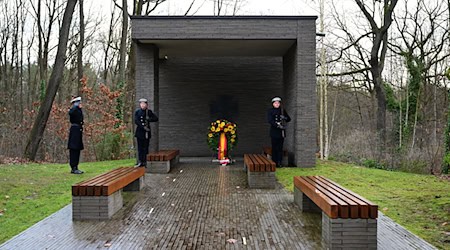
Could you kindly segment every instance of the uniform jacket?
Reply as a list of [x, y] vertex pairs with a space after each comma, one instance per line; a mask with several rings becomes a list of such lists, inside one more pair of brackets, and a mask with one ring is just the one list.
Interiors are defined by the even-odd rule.
[[282, 113], [282, 109], [280, 108], [270, 108], [267, 112], [267, 120], [270, 125], [270, 137], [275, 138], [283, 138], [283, 135], [282, 130], [284, 129], [279, 128], [278, 124], [277, 123], [282, 121], [281, 116], [282, 115], [286, 116], [286, 122], [290, 122], [292, 120], [291, 119], [287, 113], [283, 108], [283, 114]]
[[69, 115], [70, 119], [71, 127], [70, 126], [68, 145], [68, 149], [79, 150], [83, 150], [84, 148], [82, 137], [83, 131], [83, 116], [82, 109], [77, 106], [73, 106], [69, 111]]
[[[134, 120], [137, 127], [136, 128], [135, 135], [138, 139], [151, 139], [150, 122], [156, 122], [158, 121], [158, 117], [149, 109], [144, 110], [140, 108], [135, 111]], [[148, 137], [146, 138], [146, 133], [148, 133]], [[147, 127], [148, 131], [146, 129]]]

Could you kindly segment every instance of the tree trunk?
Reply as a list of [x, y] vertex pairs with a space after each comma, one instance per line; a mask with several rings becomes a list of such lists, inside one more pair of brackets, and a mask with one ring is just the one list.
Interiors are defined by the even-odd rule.
[[80, 29], [80, 34], [78, 47], [77, 54], [77, 82], [78, 80], [77, 89], [77, 93], [79, 97], [81, 94], [81, 81], [83, 77], [84, 73], [83, 72], [83, 53], [85, 29], [84, 18], [84, 12], [83, 1], [85, 0], [79, 0], [79, 13], [80, 23], [79, 21]]
[[122, 93], [120, 97], [117, 100], [116, 112], [116, 116], [120, 121], [120, 123], [123, 123], [124, 117], [123, 118], [124, 108], [124, 98], [125, 94], [123, 92], [125, 88], [126, 66], [127, 47], [128, 25], [128, 13], [127, 0], [122, 0], [122, 30], [120, 47], [119, 52], [119, 77], [117, 85], [117, 89]]
[[384, 90], [382, 75], [388, 43], [388, 30], [392, 23], [392, 15], [398, 0], [384, 0], [382, 23], [380, 28], [374, 18], [369, 12], [362, 0], [355, 0], [358, 6], [368, 21], [370, 25], [373, 37], [373, 42], [371, 50], [369, 63], [371, 67], [370, 71], [372, 77], [377, 103], [376, 127], [378, 136], [378, 157], [381, 161], [384, 157], [386, 145], [386, 96]]
[[124, 83], [125, 79], [126, 68], [125, 67], [126, 63], [127, 47], [128, 25], [128, 17], [127, 4], [127, 0], [123, 0], [122, 13], [122, 27], [121, 40], [119, 54], [120, 54], [119, 59], [119, 83], [122, 84]]
[[[37, 7], [37, 14], [36, 12], [37, 18], [38, 38], [38, 55], [39, 75], [39, 82], [38, 86], [39, 90], [39, 93], [41, 93], [41, 87], [43, 83], [44, 79], [44, 72], [43, 53], [43, 33], [41, 21], [41, 16], [42, 0], [38, 0]], [[41, 95], [39, 95], [39, 96], [41, 100]]]
[[70, 26], [74, 10], [77, 0], [68, 0], [59, 34], [59, 38], [56, 57], [54, 65], [46, 91], [43, 102], [40, 107], [31, 131], [29, 139], [23, 156], [31, 160], [35, 160], [39, 145], [43, 137], [53, 102], [62, 78], [65, 65], [66, 53]]
[[386, 98], [383, 86], [381, 75], [379, 72], [377, 65], [373, 65], [371, 71], [374, 78], [374, 85], [375, 93], [377, 101], [377, 108], [376, 127], [379, 139], [378, 149], [380, 154], [382, 154], [386, 146]]

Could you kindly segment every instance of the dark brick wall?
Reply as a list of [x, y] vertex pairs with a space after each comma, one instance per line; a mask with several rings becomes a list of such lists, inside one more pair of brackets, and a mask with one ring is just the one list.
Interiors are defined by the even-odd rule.
[[229, 57], [199, 58], [187, 57], [185, 58], [171, 58], [160, 63], [160, 79], [159, 138], [160, 148], [179, 148], [182, 155], [195, 156], [209, 156], [212, 152], [207, 148], [206, 139], [207, 127], [211, 121], [225, 116], [238, 124], [239, 144], [233, 154], [240, 155], [246, 152], [261, 152], [262, 146], [270, 144], [266, 119], [266, 112], [271, 104], [270, 100], [273, 96], [282, 94], [282, 57]]
[[[163, 18], [154, 18], [132, 19], [132, 39], [221, 39], [225, 38], [230, 39], [297, 39], [296, 33], [298, 20], [294, 19], [285, 19], [259, 18], [255, 19], [241, 18], [197, 19], [193, 17], [171, 19]], [[306, 22], [315, 22], [315, 18], [312, 18]]]
[[317, 131], [317, 118], [316, 95], [316, 76], [315, 72], [316, 64], [316, 47], [315, 22], [299, 22], [297, 34], [298, 34], [296, 56], [296, 75], [297, 79], [296, 90], [296, 98], [297, 102], [296, 107], [297, 111], [295, 131], [296, 153], [296, 157], [295, 162], [298, 167], [314, 167], [316, 159], [315, 154], [317, 147], [316, 139]]
[[295, 65], [297, 65], [296, 51], [297, 47], [295, 43], [286, 53], [283, 57], [283, 97], [283, 104], [288, 113], [292, 119], [290, 123], [288, 123], [286, 131], [286, 135], [284, 147], [289, 153], [289, 164], [295, 164], [296, 141], [295, 140], [297, 111], [296, 106], [296, 91], [292, 91], [295, 87], [297, 82], [296, 69]]
[[[159, 113], [159, 60], [158, 58], [159, 52], [157, 47], [152, 45], [136, 43], [136, 104], [136, 108], [139, 107], [137, 100], [144, 98], [148, 99], [150, 108], [157, 113]], [[152, 131], [151, 150], [158, 150], [158, 138], [159, 140], [158, 131], [159, 128], [157, 124], [151, 124]]]

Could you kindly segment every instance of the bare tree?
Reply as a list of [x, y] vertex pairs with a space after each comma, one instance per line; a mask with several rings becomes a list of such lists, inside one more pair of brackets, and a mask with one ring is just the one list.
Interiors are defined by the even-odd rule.
[[[422, 103], [434, 103], [436, 106], [437, 98], [436, 88], [439, 83], [439, 79], [444, 77], [446, 68], [441, 66], [450, 56], [448, 52], [449, 44], [448, 35], [449, 37], [448, 18], [446, 15], [448, 11], [448, 5], [440, 1], [427, 1], [419, 0], [416, 2], [417, 6], [411, 10], [407, 8], [411, 3], [407, 0], [405, 0], [405, 10], [402, 14], [402, 16], [396, 15], [395, 21], [397, 29], [396, 38], [390, 45], [391, 49], [398, 55], [404, 58], [406, 67], [410, 76], [407, 86], [407, 97], [405, 117], [399, 124], [402, 129], [402, 135], [411, 135], [411, 150], [414, 149], [419, 112], [421, 112], [421, 104], [420, 100], [428, 97], [429, 100]], [[438, 116], [436, 107], [434, 107], [433, 113], [435, 122], [433, 131], [436, 131]], [[426, 93], [429, 89], [427, 86], [432, 84], [434, 80], [434, 94]], [[435, 146], [437, 139], [437, 134], [433, 132], [432, 139]]]
[[77, 77], [78, 84], [77, 91], [79, 96], [81, 94], [80, 89], [81, 91], [81, 80], [83, 77], [83, 49], [85, 44], [84, 43], [85, 28], [84, 15], [84, 0], [79, 0], [79, 24], [80, 28], [79, 35], [79, 42], [77, 52]]
[[380, 140], [379, 148], [380, 152], [384, 151], [386, 144], [386, 98], [383, 85], [382, 73], [384, 68], [385, 58], [388, 45], [388, 30], [392, 23], [392, 16], [394, 9], [397, 4], [398, 0], [383, 0], [382, 23], [379, 27], [375, 19], [375, 15], [370, 13], [367, 5], [360, 0], [355, 0], [358, 6], [363, 13], [370, 25], [372, 38], [372, 44], [369, 62], [371, 67], [370, 70], [373, 83], [377, 100], [377, 132]]
[[64, 13], [62, 25], [60, 29], [58, 47], [54, 65], [46, 91], [46, 93], [42, 104], [39, 109], [38, 114], [34, 122], [25, 151], [24, 156], [31, 160], [35, 160], [39, 145], [43, 137], [53, 102], [62, 78], [65, 62], [66, 53], [70, 27], [73, 14], [77, 0], [68, 0]]

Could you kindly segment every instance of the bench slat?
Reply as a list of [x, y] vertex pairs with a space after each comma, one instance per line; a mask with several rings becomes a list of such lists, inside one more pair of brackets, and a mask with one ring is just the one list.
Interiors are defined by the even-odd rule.
[[76, 184], [72, 186], [72, 196], [97, 196], [104, 195], [102, 196], [110, 195], [120, 189], [126, 186], [132, 182], [139, 178], [145, 174], [145, 168], [120, 167], [120, 168], [115, 169], [108, 172]]
[[171, 150], [160, 150], [156, 152], [149, 153], [147, 156], [147, 160], [150, 161], [169, 161], [173, 159], [178, 155], [180, 151], [178, 149], [175, 149]]
[[347, 190], [338, 185], [333, 184], [318, 176], [315, 176], [317, 182], [322, 183], [322, 184], [327, 186], [328, 189], [332, 191], [335, 195], [339, 196], [343, 199], [344, 199], [349, 203], [356, 204], [356, 207], [357, 211], [352, 210], [351, 213], [351, 218], [362, 218], [366, 219], [369, 218], [369, 208], [368, 204], [362, 201], [361, 201], [347, 192]]
[[134, 171], [131, 172], [126, 175], [122, 176], [122, 178], [118, 179], [115, 180], [107, 183], [103, 186], [102, 195], [108, 195], [108, 196], [122, 188], [126, 186], [135, 180], [139, 178], [145, 174], [145, 168], [139, 167], [141, 168], [134, 168]]
[[118, 169], [111, 170], [111, 171], [97, 176], [92, 178], [78, 183], [72, 186], [77, 187], [82, 185], [96, 180], [102, 178], [107, 175], [112, 174], [116, 171], [118, 171], [122, 168], [118, 168]]
[[325, 195], [329, 198], [333, 200], [338, 206], [338, 217], [341, 218], [348, 218], [349, 216], [349, 207], [346, 201], [343, 200], [336, 196], [336, 195], [325, 188], [321, 186], [313, 180], [308, 176], [303, 176], [300, 180], [305, 181], [315, 188], [315, 193], [319, 192]]
[[88, 187], [88, 190], [91, 189], [94, 191], [90, 193], [88, 191], [88, 195], [104, 196], [109, 194], [104, 193], [104, 188], [108, 186], [107, 182], [108, 183], [112, 182], [116, 180], [121, 179], [133, 172], [135, 168], [125, 168], [126, 171], [121, 171], [123, 172], [118, 173], [111, 177], [107, 179], [100, 183], [98, 183], [92, 187], [93, 186]]
[[333, 181], [323, 177], [319, 176], [318, 177], [318, 178], [327, 182], [342, 190], [352, 197], [352, 198], [356, 203], [357, 199], [358, 201], [367, 204], [368, 210], [367, 214], [364, 214], [364, 217], [369, 218], [373, 218], [373, 219], [378, 217], [378, 205], [377, 205], [361, 196], [349, 190], [342, 187], [338, 184]]
[[353, 200], [344, 194], [343, 194], [341, 190], [337, 189], [336, 188], [336, 187], [320, 179], [315, 176], [310, 176], [309, 178], [313, 180], [314, 183], [316, 183], [333, 194], [333, 195], [337, 197], [341, 200], [345, 202], [348, 207], [348, 217], [353, 218], [361, 218], [360, 215], [360, 206], [364, 206], [365, 204], [360, 202], [358, 203]]
[[261, 172], [261, 171], [265, 171], [265, 166], [261, 159], [256, 155], [252, 155], [256, 166], [256, 171]]
[[251, 171], [254, 172], [259, 171], [259, 165], [258, 167], [257, 163], [252, 154], [250, 155], [249, 156], [250, 160], [252, 165], [252, 167]]
[[87, 195], [87, 186], [90, 185], [92, 184], [90, 183], [94, 183], [97, 181], [102, 180], [105, 178], [107, 178], [123, 171], [124, 171], [124, 167], [120, 167], [104, 174], [99, 175], [95, 177], [76, 184], [72, 186], [72, 194], [76, 196], [81, 195]]
[[[84, 184], [82, 188], [86, 188], [86, 195], [91, 196], [95, 195], [96, 191], [95, 189], [103, 183], [107, 182], [112, 179], [118, 178], [125, 173], [127, 173], [129, 168], [122, 167], [119, 171], [115, 171], [109, 175], [106, 175], [102, 178], [98, 179], [94, 182], [89, 182], [88, 184]], [[98, 194], [97, 196], [100, 195], [102, 194]]]
[[338, 204], [327, 196], [320, 192], [316, 192], [316, 191], [315, 187], [308, 182], [302, 179], [298, 176], [294, 176], [294, 186], [298, 188], [305, 194], [318, 206], [331, 218], [338, 218]]
[[244, 163], [248, 168], [250, 172], [272, 172], [276, 171], [276, 163], [271, 160], [267, 159], [267, 157], [261, 154], [244, 154]]
[[270, 161], [269, 161], [267, 157], [264, 156], [261, 158], [265, 165], [265, 171], [268, 172], [272, 172], [272, 165]]

